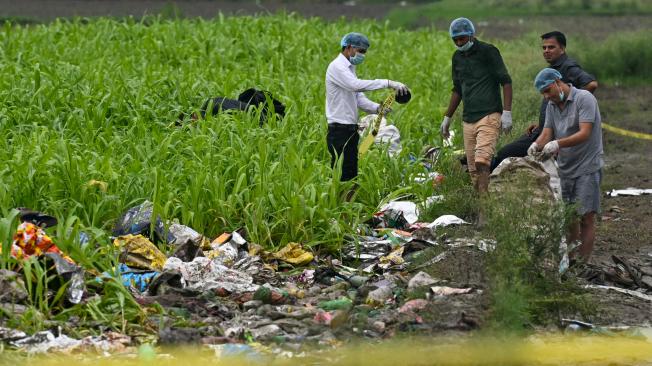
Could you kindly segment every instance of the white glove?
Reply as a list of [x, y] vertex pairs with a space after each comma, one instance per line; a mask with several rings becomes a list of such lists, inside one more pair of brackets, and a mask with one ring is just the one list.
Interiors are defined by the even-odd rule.
[[512, 125], [512, 115], [511, 111], [503, 110], [501, 117], [501, 121], [503, 132], [507, 132], [511, 131]]
[[553, 155], [558, 153], [560, 148], [559, 149], [559, 144], [557, 140], [554, 140], [549, 142], [544, 146], [543, 151], [546, 155], [547, 154]]
[[[393, 110], [391, 107], [387, 107], [385, 110], [384, 116], [385, 115], [386, 115], [394, 111]], [[381, 105], [380, 103], [376, 109], [376, 114], [379, 114], [381, 110]]]
[[538, 144], [535, 142], [531, 144], [527, 151], [527, 155], [529, 156], [533, 156], [538, 152], [539, 148]]
[[408, 94], [409, 90], [405, 84], [396, 81], [388, 80], [388, 87], [395, 89], [398, 93], [399, 95], [403, 95]]
[[444, 118], [441, 124], [440, 128], [440, 132], [443, 137], [447, 139], [450, 137], [449, 129], [450, 123], [450, 117], [446, 116], [444, 116]]

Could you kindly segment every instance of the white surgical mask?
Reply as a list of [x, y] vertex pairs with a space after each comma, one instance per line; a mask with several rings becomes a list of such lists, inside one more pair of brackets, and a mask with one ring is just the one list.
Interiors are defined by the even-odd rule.
[[473, 46], [474, 42], [470, 40], [468, 42], [461, 46], [456, 46], [459, 51], [463, 52], [468, 50]]
[[564, 101], [565, 95], [565, 94], [561, 88], [560, 88], [558, 84], [557, 85], [557, 86], [559, 93], [558, 95], [560, 99], [560, 101]]

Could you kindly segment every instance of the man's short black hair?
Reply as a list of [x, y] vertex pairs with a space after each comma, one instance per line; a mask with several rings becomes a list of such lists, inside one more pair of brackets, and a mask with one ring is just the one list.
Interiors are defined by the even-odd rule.
[[558, 31], [552, 31], [541, 35], [541, 39], [543, 40], [553, 38], [555, 38], [560, 45], [564, 48], [566, 48], [566, 38], [564, 34], [562, 32]]

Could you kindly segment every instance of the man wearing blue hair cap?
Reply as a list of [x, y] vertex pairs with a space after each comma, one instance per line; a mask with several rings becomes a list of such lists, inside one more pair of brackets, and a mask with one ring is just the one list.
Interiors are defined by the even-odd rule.
[[556, 155], [561, 180], [562, 194], [565, 202], [577, 205], [577, 212], [582, 218], [572, 223], [567, 242], [572, 243], [579, 238], [581, 242], [578, 253], [583, 260], [588, 261], [592, 252], [595, 239], [595, 215], [600, 206], [600, 184], [602, 175], [601, 170], [604, 164], [600, 113], [596, 98], [587, 90], [579, 89], [562, 81], [562, 76], [559, 71], [551, 68], [545, 68], [538, 73], [534, 81], [534, 86], [548, 102], [546, 110], [544, 127], [541, 134], [528, 150], [528, 155], [536, 155], [541, 149], [544, 154]]
[[368, 113], [377, 113], [380, 105], [368, 99], [363, 92], [386, 88], [395, 89], [399, 95], [409, 93], [408, 88], [402, 83], [386, 79], [363, 80], [358, 78], [356, 74], [356, 66], [361, 64], [365, 59], [366, 53], [370, 45], [368, 38], [361, 33], [348, 33], [340, 40], [341, 52], [329, 65], [326, 72], [326, 117], [328, 124], [327, 146], [331, 157], [331, 167], [334, 167], [338, 156], [342, 161], [342, 168], [341, 181], [347, 181], [356, 177], [358, 173], [358, 148], [359, 136], [357, 131], [358, 115], [358, 107]]
[[[449, 104], [440, 128], [443, 137], [448, 138], [451, 119], [460, 102], [464, 102], [463, 121], [464, 147], [467, 159], [468, 169], [476, 191], [483, 197], [488, 191], [490, 161], [494, 154], [500, 130], [509, 131], [512, 125], [511, 109], [512, 97], [512, 81], [498, 49], [494, 46], [476, 39], [474, 26], [471, 21], [465, 18], [458, 18], [451, 23], [449, 33], [457, 49], [452, 56], [452, 70], [453, 88]], [[481, 210], [478, 222], [482, 227], [484, 220]], [[500, 85], [503, 89], [504, 105], [500, 93]]]

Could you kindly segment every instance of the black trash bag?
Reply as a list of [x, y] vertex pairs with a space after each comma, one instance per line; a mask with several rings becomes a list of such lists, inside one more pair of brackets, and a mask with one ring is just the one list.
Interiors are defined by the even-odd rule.
[[280, 119], [284, 118], [286, 106], [275, 98], [271, 93], [267, 91], [251, 88], [246, 90], [237, 97], [239, 101], [248, 105], [258, 106], [263, 105], [263, 108], [261, 112], [260, 123], [261, 126], [266, 121], [269, 110], [270, 104], [266, 102], [269, 100], [273, 108], [273, 112]]
[[178, 247], [173, 254], [172, 257], [176, 257], [180, 259], [184, 262], [191, 262], [196, 257], [200, 256], [204, 256], [200, 246], [191, 240], [187, 240], [187, 241], [179, 246]]
[[[285, 115], [285, 105], [278, 100], [274, 98], [271, 92], [249, 88], [240, 94], [237, 100], [221, 97], [211, 98], [205, 101], [200, 110], [201, 117], [205, 119], [207, 115], [214, 116], [226, 111], [244, 111], [248, 110], [250, 106], [258, 107], [262, 106], [259, 123], [259, 127], [265, 123], [270, 112], [270, 104], [273, 108], [273, 113], [281, 120]], [[212, 105], [212, 109], [209, 110], [209, 105]]]
[[136, 235], [142, 235], [152, 239], [154, 243], [170, 243], [175, 239], [173, 235], [166, 231], [163, 222], [159, 216], [156, 217], [156, 221], [154, 225], [154, 233], [149, 232], [152, 222], [153, 203], [148, 200], [139, 205], [131, 208], [127, 212], [123, 214], [114, 227], [113, 232], [113, 236], [120, 236], [129, 234]]
[[56, 226], [58, 222], [56, 218], [41, 212], [22, 207], [18, 207], [17, 209], [20, 213], [20, 218], [22, 222], [28, 222], [33, 224], [42, 228], [46, 228]]
[[[240, 111], [246, 111], [249, 105], [246, 103], [236, 100], [223, 97], [218, 97], [214, 98], [211, 98], [205, 101], [200, 110], [201, 117], [206, 119], [207, 111], [211, 113], [208, 114], [211, 116], [219, 115], [218, 114], [225, 111], [237, 110]], [[208, 111], [209, 105], [212, 105], [212, 109]]]

